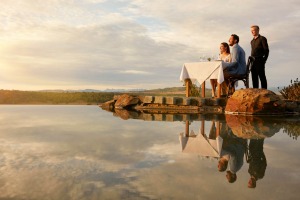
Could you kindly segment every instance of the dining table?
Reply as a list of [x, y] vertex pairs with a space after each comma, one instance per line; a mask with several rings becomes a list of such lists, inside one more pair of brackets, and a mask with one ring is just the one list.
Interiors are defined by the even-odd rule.
[[194, 83], [198, 82], [201, 86], [202, 90], [201, 95], [204, 99], [205, 95], [205, 82], [206, 80], [215, 79], [217, 80], [218, 88], [217, 97], [220, 98], [221, 94], [221, 88], [220, 86], [224, 80], [223, 67], [223, 61], [219, 60], [218, 60], [213, 61], [195, 62], [189, 63], [185, 63], [183, 64], [180, 76], [180, 80], [181, 82], [185, 82], [186, 88], [186, 97], [190, 96], [190, 88], [192, 83]]

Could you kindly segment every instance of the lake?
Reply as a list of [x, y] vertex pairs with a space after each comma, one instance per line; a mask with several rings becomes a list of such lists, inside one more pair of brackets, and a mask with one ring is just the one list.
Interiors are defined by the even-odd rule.
[[[191, 120], [189, 124], [181, 120], [159, 121], [131, 119], [125, 120], [101, 109], [97, 106], [0, 105], [0, 112], [0, 199], [61, 199], [65, 200], [72, 199], [244, 199], [298, 199], [300, 194], [299, 188], [300, 180], [300, 147], [298, 138], [300, 126], [298, 121], [285, 125], [280, 119], [266, 119], [255, 121], [256, 125], [250, 131], [251, 123], [244, 121], [242, 125], [235, 123], [229, 123], [227, 118], [220, 116], [221, 120], [216, 119], [212, 130], [212, 117], [203, 117], [199, 120]], [[233, 140], [241, 142], [234, 143], [249, 153], [247, 157], [242, 154], [242, 158], [231, 154], [228, 168], [221, 173], [218, 169], [219, 156], [202, 155], [196, 143], [196, 139], [201, 139], [200, 143], [209, 139], [217, 141], [214, 131], [217, 127], [221, 136], [225, 130], [230, 130], [233, 139], [222, 140], [224, 146], [229, 147]], [[249, 188], [250, 172], [256, 172], [257, 179], [255, 188]], [[229, 182], [226, 176], [229, 169], [236, 172], [236, 179], [233, 183]], [[245, 131], [253, 140], [242, 138], [239, 131]], [[256, 155], [256, 159], [251, 159], [247, 162], [246, 158]], [[255, 135], [258, 131], [264, 134]], [[254, 153], [258, 148], [260, 153]]]

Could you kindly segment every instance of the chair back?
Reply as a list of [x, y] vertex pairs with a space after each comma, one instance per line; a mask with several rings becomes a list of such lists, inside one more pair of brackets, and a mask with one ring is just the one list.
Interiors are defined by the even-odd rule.
[[248, 57], [247, 66], [245, 67], [247, 67], [246, 72], [247, 76], [249, 74], [252, 68], [253, 64], [255, 60], [255, 57], [251, 56]]
[[227, 96], [228, 97], [233, 93], [232, 90], [235, 86], [234, 86], [237, 81], [242, 80], [244, 83], [246, 88], [249, 88], [249, 74], [254, 63], [255, 59], [255, 57], [251, 56], [249, 56], [247, 61], [246, 68], [247, 66], [246, 73], [246, 74], [235, 76], [234, 75], [229, 77], [228, 80], [229, 80]]

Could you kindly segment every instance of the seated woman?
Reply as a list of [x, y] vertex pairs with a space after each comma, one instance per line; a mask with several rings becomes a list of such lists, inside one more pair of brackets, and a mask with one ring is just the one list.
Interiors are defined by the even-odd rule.
[[[232, 59], [231, 58], [230, 50], [229, 45], [225, 42], [224, 42], [220, 44], [220, 52], [219, 59], [224, 61], [225, 62], [231, 62]], [[212, 97], [215, 97], [216, 95], [215, 93], [217, 85], [217, 79], [211, 79], [210, 82], [211, 82], [212, 90]]]

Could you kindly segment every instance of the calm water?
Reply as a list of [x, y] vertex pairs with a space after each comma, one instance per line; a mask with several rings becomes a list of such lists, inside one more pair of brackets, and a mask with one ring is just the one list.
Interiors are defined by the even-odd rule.
[[[224, 199], [298, 199], [299, 195], [300, 174], [299, 141], [283, 131], [284, 124], [267, 120], [256, 122], [264, 134], [256, 137], [265, 139], [261, 145], [267, 166], [261, 168], [263, 169], [254, 189], [247, 186], [250, 176], [248, 170], [250, 165], [243, 157], [243, 163], [237, 170], [237, 179], [233, 184], [227, 181], [226, 172], [218, 172], [218, 158], [204, 156], [184, 150], [183, 145], [187, 126], [185, 122], [179, 121], [172, 122], [136, 120], [134, 119], [124, 120], [95, 106], [11, 106], [1, 105], [0, 110], [0, 199], [53, 199], [57, 200], [82, 199]], [[203, 126], [201, 121], [193, 120], [188, 127], [190, 131], [196, 134], [203, 132], [209, 137], [212, 122], [208, 119]], [[244, 125], [231, 124], [236, 135], [239, 128], [245, 130], [249, 124], [245, 121]], [[292, 131], [297, 132], [300, 126], [298, 122], [292, 122], [289, 126]], [[225, 127], [225, 123], [221, 120], [220, 128]], [[180, 141], [180, 132], [183, 137]], [[244, 140], [249, 144], [250, 140]], [[250, 134], [255, 135], [252, 130]]]

